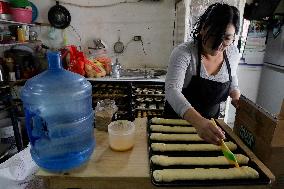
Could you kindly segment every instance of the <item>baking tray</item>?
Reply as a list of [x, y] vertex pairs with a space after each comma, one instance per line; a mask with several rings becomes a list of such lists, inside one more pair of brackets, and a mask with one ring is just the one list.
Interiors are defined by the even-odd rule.
[[[149, 117], [147, 125], [148, 149], [150, 170], [151, 180], [152, 184], [159, 187], [183, 187], [188, 186], [186, 187], [203, 186], [218, 186], [253, 185], [268, 185], [271, 181], [258, 166], [255, 162], [249, 160], [247, 166], [251, 167], [256, 170], [259, 174], [259, 179], [239, 179], [217, 180], [196, 180], [186, 181], [188, 180], [183, 181], [163, 182], [157, 182], [154, 180], [153, 173], [154, 170], [169, 169], [182, 169], [205, 168], [218, 168], [222, 169], [231, 168], [235, 165], [209, 166], [199, 166], [195, 165], [187, 166], [184, 165], [180, 166], [175, 165], [169, 166], [162, 166], [154, 164], [150, 161], [151, 156], [156, 155], [165, 155], [175, 157], [203, 157], [201, 156], [208, 157], [223, 156], [222, 151], [211, 152], [213, 151], [207, 152], [197, 151], [191, 152], [183, 151], [179, 152], [173, 151], [161, 152], [153, 151], [151, 148], [151, 144], [154, 142], [159, 142], [150, 139], [150, 134], [155, 132], [150, 131], [151, 120]], [[188, 141], [181, 142], [169, 141], [165, 142], [160, 140], [161, 143], [173, 144], [174, 143], [186, 144], [207, 143], [205, 142], [186, 142]], [[233, 152], [236, 154], [242, 154], [248, 156], [238, 145], [238, 149]], [[236, 143], [226, 132], [225, 136], [227, 141], [231, 141]], [[166, 126], [172, 126], [171, 124]], [[161, 133], [166, 133], [165, 131]], [[174, 133], [177, 134], [179, 133]]]

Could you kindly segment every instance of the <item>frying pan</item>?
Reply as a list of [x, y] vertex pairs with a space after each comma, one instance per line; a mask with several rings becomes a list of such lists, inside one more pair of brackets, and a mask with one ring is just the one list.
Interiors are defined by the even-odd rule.
[[69, 11], [63, 6], [59, 5], [59, 3], [60, 2], [56, 1], [56, 5], [50, 8], [50, 10], [48, 12], [48, 19], [51, 25], [52, 26], [59, 29], [64, 29], [69, 26], [69, 25], [71, 21], [71, 16]]

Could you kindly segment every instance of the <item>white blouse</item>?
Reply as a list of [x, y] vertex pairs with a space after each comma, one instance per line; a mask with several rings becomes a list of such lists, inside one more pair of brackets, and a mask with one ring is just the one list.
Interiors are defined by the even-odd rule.
[[[171, 54], [165, 82], [165, 98], [173, 108], [177, 114], [183, 117], [183, 114], [191, 107], [191, 103], [187, 100], [181, 92], [182, 88], [186, 88], [189, 84], [193, 75], [197, 75], [196, 74], [198, 59], [198, 50], [197, 43], [191, 42], [186, 42], [174, 48]], [[237, 73], [237, 69], [240, 58], [239, 53], [237, 48], [233, 44], [226, 48], [226, 53], [228, 58], [231, 69], [232, 82], [230, 88], [230, 92], [234, 90], [239, 90], [238, 83]], [[200, 73], [200, 77], [207, 79], [224, 83], [229, 81], [229, 76], [225, 60], [224, 61], [221, 68], [216, 75], [208, 75], [208, 74], [203, 64], [201, 64]]]

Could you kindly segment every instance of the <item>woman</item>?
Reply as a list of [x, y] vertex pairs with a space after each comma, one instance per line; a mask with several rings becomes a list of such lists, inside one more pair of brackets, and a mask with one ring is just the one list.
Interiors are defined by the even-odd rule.
[[171, 55], [167, 73], [165, 86], [166, 102], [164, 116], [170, 118], [179, 116], [193, 124], [201, 138], [208, 142], [218, 145], [221, 139], [225, 138], [224, 133], [219, 127], [215, 127], [210, 120], [212, 118], [218, 118], [220, 111], [220, 103], [226, 100], [229, 95], [232, 99], [232, 104], [237, 106], [240, 95], [238, 87], [238, 81], [236, 73], [239, 57], [239, 53], [237, 48], [233, 44], [235, 37], [239, 30], [239, 12], [237, 8], [226, 4], [217, 3], [208, 7], [204, 14], [198, 20], [193, 31], [193, 41], [184, 43], [176, 47], [173, 51]]

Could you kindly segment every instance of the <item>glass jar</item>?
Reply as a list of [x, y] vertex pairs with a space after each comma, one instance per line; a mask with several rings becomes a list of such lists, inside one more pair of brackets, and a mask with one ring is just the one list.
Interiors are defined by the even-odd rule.
[[114, 100], [106, 99], [105, 100], [101, 100], [97, 102], [97, 105], [95, 109], [95, 126], [97, 129], [98, 130], [106, 131], [108, 130], [108, 126], [111, 122], [114, 114], [116, 113], [118, 109], [116, 105]]

